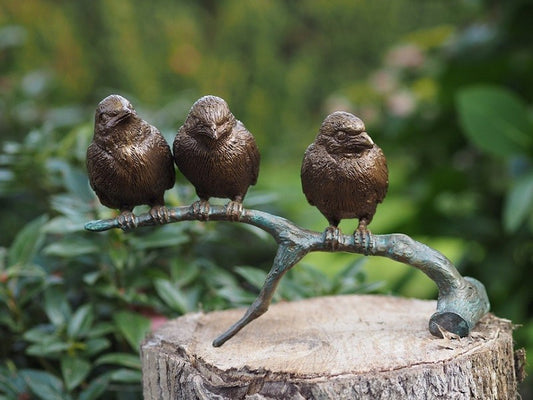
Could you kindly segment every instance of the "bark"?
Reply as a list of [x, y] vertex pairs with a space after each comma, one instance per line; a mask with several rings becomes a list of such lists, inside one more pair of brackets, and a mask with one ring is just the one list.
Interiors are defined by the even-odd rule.
[[467, 337], [462, 338], [445, 332], [444, 338], [433, 337], [428, 330], [428, 320], [436, 308], [436, 302], [383, 296], [353, 295], [326, 297], [273, 305], [263, 317], [252, 322], [223, 347], [212, 347], [212, 340], [241, 315], [244, 310], [234, 310], [189, 314], [171, 321], [147, 338], [142, 347], [143, 385], [145, 399], [393, 399], [515, 399], [517, 394], [511, 322], [486, 314]]

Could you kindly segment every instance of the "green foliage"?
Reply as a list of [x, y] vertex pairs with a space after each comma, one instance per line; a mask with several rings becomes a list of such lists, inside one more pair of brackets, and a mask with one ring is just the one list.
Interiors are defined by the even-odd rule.
[[[170, 142], [195, 98], [210, 92], [226, 98], [235, 114], [255, 134], [263, 156], [259, 183], [246, 197], [246, 205], [282, 215], [310, 229], [324, 230], [325, 219], [307, 204], [299, 188], [299, 166], [304, 148], [313, 140], [322, 118], [339, 107], [360, 115], [387, 156], [390, 170], [390, 191], [370, 227], [378, 233], [398, 231], [439, 243], [455, 240], [460, 271], [485, 283], [495, 313], [525, 327], [515, 332], [519, 344], [533, 350], [532, 294], [526, 278], [532, 263], [533, 195], [531, 106], [533, 98], [531, 7], [524, 0], [496, 4], [477, 2], [347, 1], [161, 2], [157, 4], [127, 1], [57, 2], [30, 0], [0, 3], [0, 89], [0, 222], [0, 398], [140, 398], [139, 343], [148, 330], [185, 312], [248, 306], [255, 296], [276, 251], [275, 243], [261, 231], [239, 224], [185, 222], [124, 233], [119, 231], [96, 234], [83, 231], [84, 222], [117, 215], [99, 204], [87, 182], [84, 154], [92, 135], [94, 104], [113, 91], [129, 97], [143, 117], [158, 127]], [[383, 268], [382, 285], [366, 281], [367, 264], [329, 254], [314, 266], [311, 255], [284, 276], [275, 298], [289, 300], [318, 295], [392, 290], [397, 294], [406, 293], [415, 280], [411, 271], [390, 282], [392, 273]], [[196, 195], [179, 174], [176, 187], [165, 194], [168, 205], [190, 204]]]
[[462, 128], [476, 146], [490, 154], [504, 157], [522, 153], [528, 153], [533, 154], [533, 125], [529, 119], [526, 105], [514, 93], [496, 86], [482, 86], [480, 87], [470, 87], [460, 90], [457, 96], [458, 110]]
[[[86, 130], [76, 125], [66, 136], [47, 148], [48, 160], [40, 166], [53, 183], [54, 193], [49, 196], [48, 213], [28, 222], [15, 236], [10, 247], [2, 250], [0, 262], [0, 330], [2, 334], [0, 374], [9, 378], [0, 380], [0, 394], [7, 398], [30, 395], [40, 399], [94, 399], [127, 393], [135, 398], [140, 397], [140, 345], [145, 336], [160, 323], [187, 312], [249, 305], [257, 293], [259, 281], [249, 281], [252, 275], [263, 281], [275, 253], [275, 245], [270, 237], [240, 224], [183, 223], [143, 229], [130, 233], [115, 231], [98, 234], [86, 232], [83, 227], [87, 220], [110, 217], [115, 212], [102, 207], [88, 187], [88, 178], [81, 168], [84, 154], [70, 154], [68, 143], [87, 142]], [[280, 292], [283, 298], [292, 299], [321, 294], [349, 292], [374, 289], [373, 285], [366, 286], [364, 272], [358, 264], [343, 276], [329, 276], [312, 268], [302, 267], [302, 273], [289, 274]], [[24, 142], [11, 150], [13, 178], [4, 182], [8, 191], [16, 189], [19, 175], [24, 175], [18, 164], [36, 160], [26, 160], [21, 156], [33, 152], [33, 143]], [[170, 202], [192, 201], [184, 187], [179, 186], [168, 194]], [[250, 204], [260, 205], [272, 197], [259, 194], [250, 195]], [[251, 263], [254, 267], [233, 267], [240, 263]], [[41, 181], [37, 185], [45, 186], [51, 181]], [[146, 211], [147, 207], [139, 207], [138, 212]], [[43, 137], [53, 131], [42, 131]]]
[[[497, 87], [487, 86], [483, 87], [465, 88], [458, 92], [458, 110], [463, 130], [476, 146], [489, 154], [511, 160], [520, 156], [533, 156], [533, 124], [530, 119], [526, 105], [515, 95], [510, 91]], [[503, 208], [503, 220], [504, 228], [509, 232], [515, 232], [528, 217], [533, 217], [533, 168], [531, 165], [512, 177]]]
[[533, 217], [533, 173], [528, 173], [530, 174], [521, 177], [514, 182], [506, 197], [503, 213], [504, 226], [507, 232], [516, 232], [522, 223]]

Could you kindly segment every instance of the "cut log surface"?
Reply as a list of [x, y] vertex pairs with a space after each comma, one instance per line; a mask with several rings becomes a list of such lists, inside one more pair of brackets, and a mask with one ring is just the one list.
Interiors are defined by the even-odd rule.
[[510, 322], [489, 314], [484, 316], [469, 336], [461, 339], [446, 335], [444, 339], [432, 336], [428, 330], [428, 322], [436, 307], [436, 302], [374, 295], [350, 295], [318, 298], [275, 304], [262, 316], [247, 326], [221, 347], [212, 347], [212, 341], [244, 314], [243, 309], [189, 314], [171, 321], [147, 338], [142, 347], [144, 399], [455, 399], [515, 399], [518, 394], [514, 368], [512, 326]]

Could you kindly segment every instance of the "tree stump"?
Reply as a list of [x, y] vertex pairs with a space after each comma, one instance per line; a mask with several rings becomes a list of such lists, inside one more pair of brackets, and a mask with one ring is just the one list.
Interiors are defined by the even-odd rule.
[[489, 314], [483, 317], [469, 336], [461, 339], [447, 335], [443, 338], [433, 337], [428, 330], [428, 322], [436, 307], [436, 302], [374, 295], [353, 295], [316, 298], [273, 305], [268, 312], [245, 328], [220, 348], [212, 347], [212, 340], [242, 316], [243, 309], [189, 314], [169, 322], [145, 340], [142, 347], [143, 386], [145, 399], [402, 399], [515, 399], [517, 395], [511, 323]]

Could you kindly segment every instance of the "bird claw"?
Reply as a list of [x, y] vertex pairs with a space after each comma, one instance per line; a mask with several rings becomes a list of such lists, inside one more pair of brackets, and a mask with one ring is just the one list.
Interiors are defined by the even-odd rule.
[[197, 216], [199, 220], [203, 221], [207, 221], [209, 218], [210, 209], [210, 205], [208, 201], [206, 200], [201, 200], [194, 202], [191, 206], [191, 210], [193, 214]]
[[153, 206], [149, 211], [150, 216], [151, 216], [154, 221], [160, 224], [165, 224], [170, 222], [170, 215], [169, 211], [165, 206], [157, 205], [158, 206]]
[[354, 241], [356, 245], [360, 245], [363, 249], [363, 254], [366, 256], [370, 254], [373, 247], [373, 242], [371, 238], [371, 232], [367, 229], [366, 225], [360, 224], [354, 233]]
[[324, 242], [330, 245], [331, 246], [331, 250], [334, 251], [338, 249], [340, 243], [341, 245], [342, 243], [342, 234], [341, 230], [337, 227], [333, 226], [328, 226], [330, 227], [327, 227], [324, 233]]
[[243, 211], [243, 205], [241, 202], [237, 201], [231, 201], [226, 204], [226, 214], [230, 221], [235, 221], [233, 222], [239, 221]]
[[120, 215], [117, 217], [117, 221], [119, 225], [120, 229], [121, 229], [125, 232], [137, 227], [137, 223], [135, 215], [130, 211], [122, 211]]

